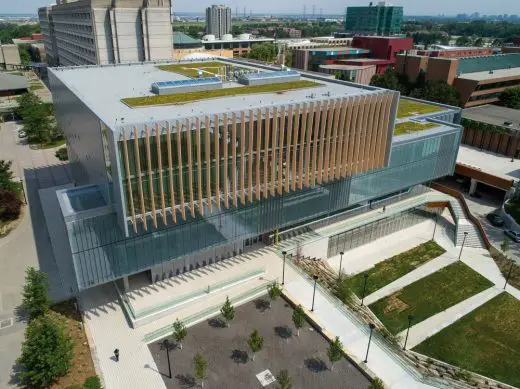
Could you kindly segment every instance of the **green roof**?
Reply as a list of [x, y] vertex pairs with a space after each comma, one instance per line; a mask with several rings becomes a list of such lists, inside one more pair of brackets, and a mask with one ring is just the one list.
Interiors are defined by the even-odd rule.
[[436, 105], [428, 104], [425, 102], [421, 102], [404, 98], [400, 98], [398, 107], [397, 118], [401, 119], [409, 117], [423, 115], [431, 113], [439, 112], [445, 109]]
[[470, 73], [511, 68], [520, 67], [520, 53], [509, 53], [511, 54], [492, 55], [490, 56], [461, 58], [459, 61], [458, 72], [462, 74], [466, 73]]
[[201, 41], [197, 39], [195, 39], [183, 33], [178, 31], [174, 31], [173, 34], [173, 41], [174, 47], [176, 46], [191, 45], [202, 45]]

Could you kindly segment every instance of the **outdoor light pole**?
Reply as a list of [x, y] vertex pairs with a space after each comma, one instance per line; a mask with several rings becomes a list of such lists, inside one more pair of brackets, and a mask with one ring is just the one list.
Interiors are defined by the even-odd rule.
[[368, 359], [368, 357], [371, 341], [373, 329], [375, 328], [375, 325], [372, 323], [369, 324], [370, 331], [369, 340], [367, 348], [366, 356], [364, 361], [362, 362], [367, 363]]
[[435, 219], [435, 223], [433, 233], [432, 240], [434, 240], [436, 231], [438, 217], [438, 213], [437, 212]]
[[464, 236], [461, 248], [458, 259], [460, 260], [461, 256], [464, 246], [466, 238], [468, 234], [468, 232], [464, 232]]
[[364, 276], [364, 283], [362, 297], [361, 302], [361, 306], [363, 306], [364, 302], [365, 293], [366, 289], [367, 280], [369, 276], [368, 273], [365, 273]]
[[319, 277], [315, 275], [314, 277], [313, 275], [314, 282], [314, 286], [313, 295], [311, 311], [312, 313], [314, 310], [315, 296], [316, 286], [318, 278]]
[[283, 266], [282, 281], [282, 285], [284, 285], [285, 271], [285, 266], [286, 256], [287, 252], [286, 251], [282, 251], [283, 257]]
[[508, 282], [509, 279], [512, 272], [512, 271], [514, 264], [514, 260], [511, 259], [511, 265], [507, 275], [506, 280], [504, 286], [503, 290], [504, 289], [505, 290], [507, 286]]
[[403, 348], [403, 350], [406, 350], [406, 348], [409, 332], [411, 326], [412, 320], [413, 322], [414, 316], [412, 315], [408, 315], [408, 326], [407, 331]]
[[341, 277], [342, 267], [342, 260], [344, 253], [342, 250], [340, 253], [340, 264], [339, 273], [339, 277]]
[[169, 374], [168, 376], [171, 380], [172, 376], [171, 367], [170, 361], [169, 348], [169, 343], [168, 339], [165, 339], [163, 343], [164, 347], [166, 348], [166, 352], [168, 364], [168, 368]]

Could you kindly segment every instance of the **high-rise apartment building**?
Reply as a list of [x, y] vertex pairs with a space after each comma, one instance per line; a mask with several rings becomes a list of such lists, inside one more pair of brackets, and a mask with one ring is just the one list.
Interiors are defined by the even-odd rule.
[[[398, 92], [344, 82], [309, 73], [301, 74], [293, 70], [277, 70], [236, 60], [220, 60], [208, 63], [153, 64], [149, 63], [114, 66], [91, 66], [49, 69], [49, 78], [58, 121], [65, 134], [74, 186], [56, 191], [61, 213], [59, 232], [69, 244], [56, 255], [69, 255], [67, 260], [56, 260], [69, 266], [59, 269], [64, 288], [73, 293], [118, 279], [128, 286], [128, 276], [139, 273], [153, 282], [192, 270], [250, 250], [253, 243], [267, 240], [274, 232], [326, 219], [404, 193], [419, 184], [453, 173], [461, 135], [459, 108], [400, 99]], [[239, 76], [226, 77], [232, 67]], [[403, 130], [411, 126], [415, 129], [410, 134]]]
[[170, 17], [170, 0], [79, 0], [75, 1], [59, 0], [56, 5], [39, 9], [39, 18], [49, 65], [61, 66], [117, 63], [171, 59], [173, 41]]
[[206, 30], [207, 34], [214, 35], [218, 38], [221, 38], [222, 36], [231, 32], [231, 8], [224, 5], [213, 5], [206, 9]]
[[347, 7], [345, 23], [345, 31], [356, 34], [381, 35], [389, 35], [400, 34], [403, 16], [403, 7], [390, 5], [385, 1], [381, 1], [374, 5], [371, 1], [369, 6]]

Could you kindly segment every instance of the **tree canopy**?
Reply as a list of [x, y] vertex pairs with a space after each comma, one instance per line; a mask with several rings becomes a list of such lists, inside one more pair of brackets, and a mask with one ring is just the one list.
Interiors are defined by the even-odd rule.
[[33, 93], [29, 92], [23, 94], [17, 98], [18, 105], [17, 113], [22, 119], [23, 128], [27, 134], [29, 143], [48, 143], [54, 140], [62, 138], [62, 133], [54, 119], [54, 114], [53, 105], [49, 103], [44, 103]]
[[40, 33], [40, 27], [38, 23], [32, 24], [28, 24], [20, 25], [9, 23], [0, 23], [0, 41], [3, 43], [10, 42], [14, 39], [18, 38], [32, 35], [34, 33]]
[[520, 109], [520, 87], [516, 87], [516, 88], [507, 89], [501, 93], [500, 98], [501, 104], [506, 107], [516, 109]]
[[266, 62], [273, 62], [276, 57], [276, 46], [271, 43], [258, 43], [252, 45], [251, 51], [248, 55], [249, 58], [258, 60]]
[[26, 271], [25, 284], [24, 283], [22, 306], [28, 311], [30, 318], [34, 319], [46, 313], [50, 303], [47, 293], [48, 291], [48, 282], [46, 273], [38, 270], [30, 266]]
[[65, 333], [64, 327], [49, 315], [43, 315], [30, 322], [26, 330], [25, 336], [25, 340], [22, 345], [22, 351], [20, 356], [17, 361], [21, 368], [19, 377], [23, 385], [28, 387], [45, 388], [51, 385], [57, 377], [65, 375], [71, 366], [74, 344], [72, 338]]

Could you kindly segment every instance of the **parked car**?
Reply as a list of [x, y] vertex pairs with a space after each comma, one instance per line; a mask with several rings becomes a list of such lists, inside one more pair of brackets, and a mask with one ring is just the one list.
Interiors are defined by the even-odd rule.
[[494, 226], [500, 227], [504, 225], [504, 219], [498, 215], [493, 213], [491, 213], [486, 216], [486, 217], [490, 223]]
[[22, 139], [23, 138], [27, 137], [27, 135], [25, 131], [23, 130], [19, 130], [18, 133], [18, 138]]
[[510, 230], [506, 230], [505, 229], [504, 234], [508, 236], [514, 241], [518, 243], [520, 243], [520, 232], [518, 231]]

